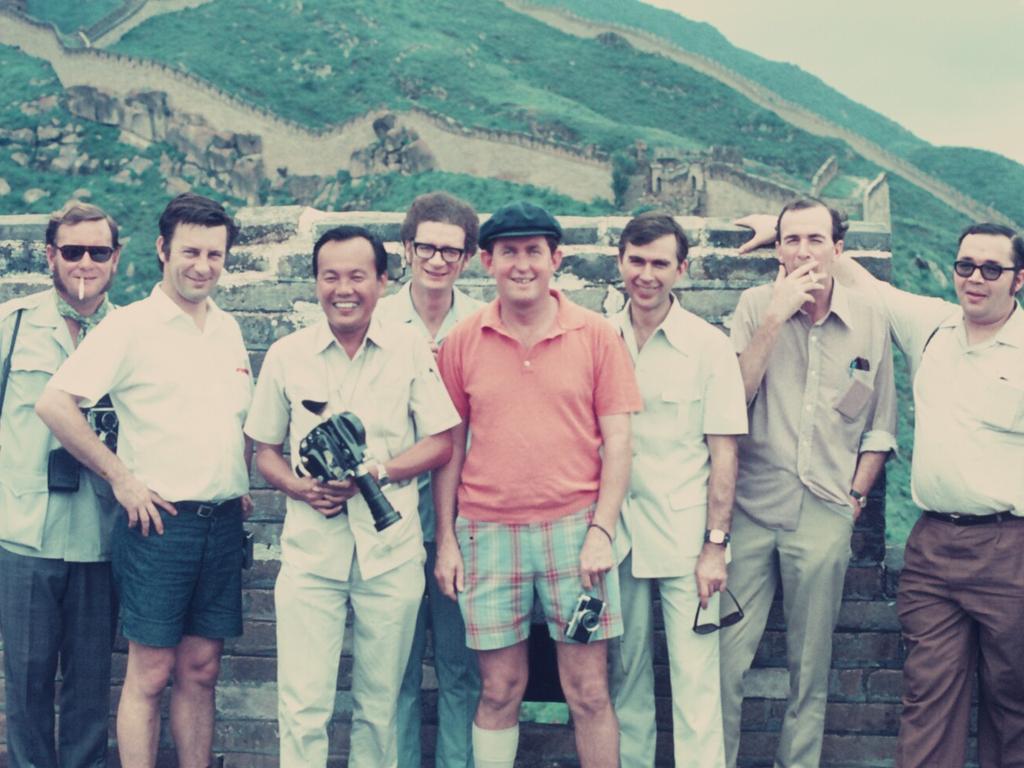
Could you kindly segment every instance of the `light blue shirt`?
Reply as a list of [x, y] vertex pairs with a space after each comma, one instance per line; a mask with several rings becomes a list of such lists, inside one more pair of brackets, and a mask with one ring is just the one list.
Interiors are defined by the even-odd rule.
[[[397, 292], [379, 301], [375, 311], [375, 318], [384, 323], [404, 323], [410, 325], [419, 331], [429, 340], [439, 345], [457, 323], [473, 314], [485, 305], [456, 288], [453, 289], [453, 302], [436, 336], [432, 336], [416, 310], [412, 301], [410, 287], [412, 283], [407, 282]], [[430, 482], [430, 473], [425, 473], [419, 477], [419, 511], [424, 541], [431, 542], [435, 540], [436, 520]]]
[[61, 445], [34, 412], [36, 401], [55, 372], [75, 349], [66, 323], [57, 310], [57, 294], [52, 289], [10, 301], [0, 306], [0, 360], [5, 359], [10, 347], [17, 309], [24, 310], [14, 349], [10, 374], [0, 422], [0, 546], [15, 554], [76, 562], [97, 562], [110, 560], [110, 536], [116, 513], [112, 491], [106, 482], [84, 467], [80, 471], [80, 484], [77, 492], [48, 493], [47, 468], [49, 452]]

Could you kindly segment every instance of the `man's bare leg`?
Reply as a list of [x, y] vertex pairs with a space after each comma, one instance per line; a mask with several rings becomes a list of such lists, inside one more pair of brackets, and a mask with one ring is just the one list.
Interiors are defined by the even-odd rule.
[[607, 641], [595, 641], [588, 644], [555, 642], [560, 680], [573, 719], [576, 745], [581, 768], [617, 768], [619, 759], [619, 736], [618, 725], [609, 695], [607, 669]]
[[521, 702], [525, 691], [528, 675], [527, 642], [523, 641], [513, 646], [495, 650], [477, 652], [481, 681], [481, 694], [473, 725], [473, 749], [476, 768], [511, 768], [514, 762], [518, 739], [518, 721]]
[[215, 714], [215, 690], [224, 641], [186, 635], [178, 645], [174, 669], [174, 684], [172, 689], [170, 709], [170, 725], [178, 758], [179, 768], [206, 768], [210, 765]]
[[130, 641], [126, 673], [117, 712], [116, 729], [120, 761], [123, 768], [151, 768], [155, 767], [160, 725], [160, 702], [162, 693], [169, 681], [175, 658], [175, 648], [157, 648]]

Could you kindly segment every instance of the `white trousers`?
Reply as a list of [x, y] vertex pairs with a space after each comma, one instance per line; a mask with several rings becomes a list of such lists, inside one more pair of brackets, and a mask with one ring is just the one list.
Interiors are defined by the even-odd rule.
[[275, 587], [276, 628], [278, 656], [278, 703], [280, 738], [280, 764], [282, 768], [324, 768], [328, 755], [327, 727], [334, 712], [338, 673], [348, 607], [353, 610], [352, 726], [348, 765], [354, 768], [394, 768], [397, 764], [396, 704], [409, 653], [424, 587], [423, 562], [418, 558], [379, 576], [363, 580], [354, 560], [349, 581], [339, 581], [296, 570], [283, 563]]
[[[655, 580], [658, 585], [666, 636], [672, 697], [673, 733], [673, 751], [676, 768], [721, 768], [725, 763], [719, 675], [719, 634], [698, 635], [691, 629], [699, 599], [694, 575], [655, 579], [639, 579], [631, 576], [631, 555], [619, 566], [619, 579], [625, 631], [622, 637], [609, 642], [610, 683], [613, 702], [620, 726], [620, 756], [622, 768], [649, 768], [655, 764], [656, 729], [655, 712], [655, 685], [653, 669], [653, 626], [651, 586]], [[701, 622], [717, 622], [719, 615], [719, 598], [716, 594], [701, 615]]]

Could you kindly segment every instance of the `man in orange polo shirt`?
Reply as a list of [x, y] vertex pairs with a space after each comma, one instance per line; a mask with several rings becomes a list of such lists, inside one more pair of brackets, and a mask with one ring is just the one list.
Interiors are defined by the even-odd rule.
[[[607, 690], [606, 641], [623, 633], [611, 543], [631, 470], [630, 414], [643, 406], [627, 350], [611, 324], [549, 287], [561, 260], [561, 228], [549, 212], [521, 201], [497, 210], [480, 230], [481, 261], [496, 281], [498, 299], [454, 328], [439, 352], [440, 371], [463, 422], [455, 429], [453, 459], [434, 474], [437, 527], [437, 578], [444, 594], [459, 601], [467, 630], [467, 645], [477, 651], [483, 686], [473, 725], [473, 750], [477, 768], [512, 768], [518, 741], [518, 713], [528, 678], [527, 640], [535, 593], [556, 646], [560, 680], [573, 717], [581, 768], [613, 767], [618, 763], [618, 727]], [[600, 599], [603, 606], [594, 632], [566, 632], [582, 594]], [[465, 450], [467, 430], [473, 435]]]

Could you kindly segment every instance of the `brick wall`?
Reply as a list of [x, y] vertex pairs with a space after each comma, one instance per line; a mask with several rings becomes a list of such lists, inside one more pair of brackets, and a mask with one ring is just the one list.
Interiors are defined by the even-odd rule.
[[[894, 574], [886, 568], [883, 495], [877, 489], [854, 532], [853, 551], [835, 643], [823, 766], [890, 766], [899, 714], [901, 648], [893, 600]], [[344, 223], [365, 225], [378, 232], [389, 246], [392, 278], [401, 278], [398, 235], [401, 213], [327, 213], [295, 207], [244, 209], [238, 214], [244, 231], [233, 252], [216, 300], [239, 319], [257, 371], [269, 343], [319, 316], [309, 272], [312, 243], [327, 228]], [[245, 635], [227, 644], [218, 694], [215, 748], [229, 766], [276, 766], [275, 638], [272, 587], [278, 568], [278, 539], [284, 512], [283, 498], [253, 476], [257, 510], [248, 525], [257, 534], [257, 564], [244, 578]], [[778, 265], [771, 250], [740, 256], [735, 251], [747, 233], [722, 221], [681, 217], [692, 244], [689, 275], [677, 288], [682, 305], [727, 329], [740, 291], [773, 277]], [[627, 218], [563, 217], [566, 257], [555, 283], [574, 300], [597, 311], [616, 312], [625, 301], [617, 275], [614, 244]], [[741, 764], [770, 766], [788, 688], [781, 607], [776, 605], [747, 682]], [[45, 218], [38, 216], [0, 216], [0, 300], [48, 286], [42, 242]], [[572, 736], [568, 726], [524, 724], [519, 765], [540, 767], [575, 765]], [[879, 276], [889, 277], [889, 232], [877, 225], [853, 222], [846, 249]], [[336, 715], [331, 727], [333, 764], [344, 765], [350, 717], [351, 648], [348, 636], [339, 676]], [[671, 765], [669, 686], [663, 632], [658, 624], [656, 659], [659, 765]], [[433, 673], [425, 673], [424, 751], [432, 750], [436, 717]], [[483, 299], [494, 296], [490, 281], [475, 258], [462, 281], [465, 290]], [[114, 665], [115, 704], [125, 664], [123, 640]], [[172, 764], [166, 726], [161, 747], [161, 763]]]

